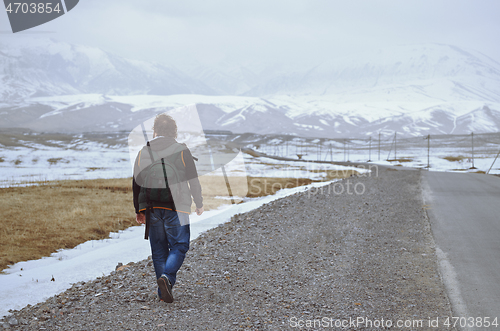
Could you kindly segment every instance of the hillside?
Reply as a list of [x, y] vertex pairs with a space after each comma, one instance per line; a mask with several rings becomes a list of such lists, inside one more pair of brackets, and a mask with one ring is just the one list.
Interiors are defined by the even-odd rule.
[[500, 131], [500, 64], [480, 53], [452, 46], [432, 44], [394, 47], [342, 59], [335, 59], [306, 70], [283, 71], [283, 66], [267, 70], [266, 64], [260, 64], [261, 71], [256, 67], [234, 65], [192, 68], [189, 75], [168, 66], [123, 58], [95, 48], [58, 42], [48, 39], [36, 39], [26, 45], [0, 42], [0, 76], [3, 83], [0, 87], [0, 128], [26, 128], [37, 131], [62, 132], [105, 131], [127, 131], [158, 113], [173, 108], [196, 103], [204, 129], [239, 132], [280, 133], [322, 137], [364, 137], [378, 134], [389, 135], [396, 131], [407, 136], [434, 134], [462, 134]]

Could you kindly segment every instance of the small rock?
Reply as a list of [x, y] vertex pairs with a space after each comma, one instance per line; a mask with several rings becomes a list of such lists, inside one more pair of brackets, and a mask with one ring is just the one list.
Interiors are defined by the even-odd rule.
[[117, 271], [121, 271], [125, 269], [131, 267], [128, 265], [123, 265], [119, 267], [115, 270]]
[[15, 317], [11, 317], [8, 321], [9, 325], [12, 326], [16, 326], [20, 323], [18, 321]]

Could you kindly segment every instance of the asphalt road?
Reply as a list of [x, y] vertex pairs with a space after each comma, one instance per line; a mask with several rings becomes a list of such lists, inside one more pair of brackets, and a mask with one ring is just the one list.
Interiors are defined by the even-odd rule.
[[429, 217], [437, 248], [437, 254], [454, 312], [458, 315], [466, 314], [470, 317], [490, 317], [490, 321], [498, 317], [499, 328], [490, 327], [486, 330], [500, 329], [500, 178], [484, 174], [432, 172], [425, 171], [423, 175], [424, 200]]

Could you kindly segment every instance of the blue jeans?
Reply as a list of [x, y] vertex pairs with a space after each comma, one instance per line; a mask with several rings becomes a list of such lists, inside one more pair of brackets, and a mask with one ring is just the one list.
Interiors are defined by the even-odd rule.
[[190, 235], [190, 229], [189, 224], [181, 226], [177, 212], [163, 209], [156, 209], [151, 213], [150, 222], [149, 237], [152, 254], [152, 258], [157, 280], [163, 273], [167, 276], [173, 287], [176, 281], [176, 275], [184, 260], [186, 254], [189, 249]]

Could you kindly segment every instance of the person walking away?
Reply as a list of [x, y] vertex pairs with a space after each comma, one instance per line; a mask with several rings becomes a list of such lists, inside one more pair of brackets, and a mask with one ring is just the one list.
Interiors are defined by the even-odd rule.
[[197, 216], [204, 212], [203, 205], [202, 191], [193, 157], [186, 145], [177, 142], [177, 126], [175, 121], [170, 115], [160, 114], [155, 118], [153, 139], [138, 153], [134, 164], [133, 189], [133, 199], [136, 215], [136, 221], [140, 224], [146, 224], [146, 231], [145, 238], [149, 239], [158, 287], [158, 294], [162, 301], [171, 303], [174, 299], [172, 289], [176, 282], [177, 272], [181, 266], [189, 249], [190, 235], [189, 216], [193, 199], [195, 204]]

